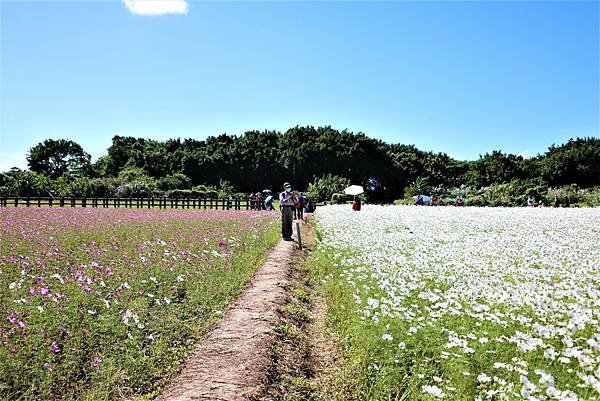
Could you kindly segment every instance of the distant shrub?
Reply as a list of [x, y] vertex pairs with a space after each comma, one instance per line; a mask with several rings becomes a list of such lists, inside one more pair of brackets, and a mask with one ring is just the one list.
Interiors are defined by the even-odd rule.
[[334, 193], [331, 198], [330, 200], [332, 204], [341, 204], [345, 203], [348, 199], [348, 195], [347, 195], [343, 193]]
[[158, 190], [166, 191], [170, 190], [181, 189], [191, 189], [191, 181], [185, 174], [177, 173], [172, 175], [168, 175], [162, 178], [159, 178], [156, 182], [156, 186]]
[[350, 185], [350, 180], [346, 178], [331, 174], [327, 174], [315, 180], [314, 183], [310, 183], [306, 192], [309, 198], [315, 201], [319, 202], [331, 200], [334, 194], [341, 193], [344, 189]]

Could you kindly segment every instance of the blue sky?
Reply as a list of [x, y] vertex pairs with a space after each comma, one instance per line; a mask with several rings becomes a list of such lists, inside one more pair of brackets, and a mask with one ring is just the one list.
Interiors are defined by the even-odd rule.
[[476, 159], [479, 154], [495, 149], [532, 156], [576, 136], [599, 136], [599, 2], [508, 2], [188, 2], [177, 0], [174, 14], [142, 16], [144, 5], [114, 1], [1, 1], [0, 171], [14, 165], [24, 167], [26, 150], [46, 138], [70, 138], [79, 143], [95, 158], [105, 153], [114, 134], [161, 139], [180, 137], [202, 138], [221, 133], [240, 134], [249, 129], [284, 129], [297, 125], [325, 125], [362, 132], [385, 141], [413, 144], [424, 150], [442, 151], [461, 159]]

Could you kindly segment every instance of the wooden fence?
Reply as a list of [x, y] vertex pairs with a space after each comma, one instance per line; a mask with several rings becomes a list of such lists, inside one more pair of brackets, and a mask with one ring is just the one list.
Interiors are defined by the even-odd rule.
[[175, 199], [167, 198], [119, 198], [113, 197], [109, 198], [65, 197], [0, 197], [0, 207], [81, 207], [104, 208], [157, 208], [164, 209], [168, 208], [195, 209], [247, 210], [257, 210], [262, 208], [258, 201], [251, 199], [233, 199], [195, 198], [179, 198]]

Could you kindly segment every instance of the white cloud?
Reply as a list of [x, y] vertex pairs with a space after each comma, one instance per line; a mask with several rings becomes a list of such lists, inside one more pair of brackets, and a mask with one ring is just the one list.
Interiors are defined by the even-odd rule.
[[529, 158], [530, 152], [527, 150], [523, 150], [525, 151], [522, 151], [518, 153], [517, 152], [517, 156], [519, 156], [523, 157], [523, 159]]
[[135, 15], [151, 16], [155, 16], [169, 14], [188, 14], [189, 6], [186, 0], [122, 0], [124, 5], [128, 8], [131, 13]]

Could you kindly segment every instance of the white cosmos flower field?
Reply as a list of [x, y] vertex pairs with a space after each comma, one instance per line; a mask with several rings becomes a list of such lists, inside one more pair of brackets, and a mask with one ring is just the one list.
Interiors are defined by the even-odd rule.
[[380, 381], [390, 388], [390, 394], [403, 394], [411, 399], [599, 400], [600, 393], [600, 209], [415, 207], [411, 206], [365, 206], [361, 212], [353, 212], [348, 205], [320, 207], [316, 213], [321, 249], [330, 258], [333, 272], [325, 280], [346, 294], [352, 304], [339, 307], [337, 312], [348, 314], [343, 332], [347, 350], [358, 353], [362, 343], [369, 343], [368, 358], [369, 380]]

